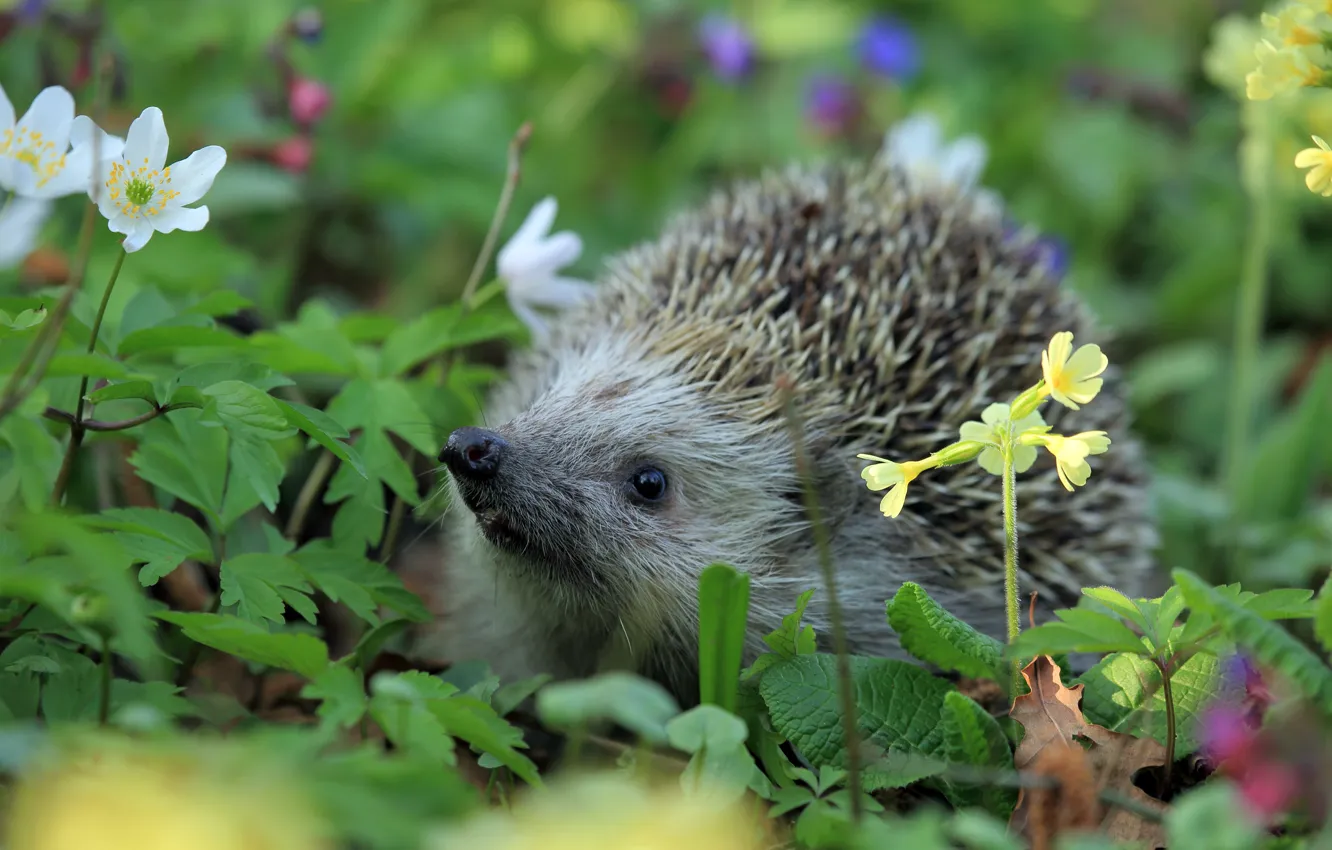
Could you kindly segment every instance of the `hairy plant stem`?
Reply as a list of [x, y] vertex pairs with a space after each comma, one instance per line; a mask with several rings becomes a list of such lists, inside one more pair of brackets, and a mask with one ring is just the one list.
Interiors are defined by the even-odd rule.
[[858, 822], [862, 816], [860, 764], [861, 760], [857, 709], [844, 621], [835, 583], [835, 571], [827, 528], [822, 520], [814, 478], [804, 441], [803, 426], [794, 402], [794, 384], [788, 377], [778, 380], [778, 390], [782, 398], [796, 462], [797, 472], [801, 482], [806, 511], [814, 537], [827, 594], [829, 615], [836, 656], [844, 736], [847, 752], [847, 788], [850, 799], [850, 811], [853, 821]]
[[[1003, 446], [1003, 519], [1005, 538], [1004, 552], [1005, 556], [1005, 596], [1008, 644], [1013, 644], [1020, 632], [1020, 610], [1018, 580], [1018, 539], [1016, 523], [1016, 498], [1014, 448], [1015, 435], [1011, 421], [1008, 426], [1008, 434]], [[1011, 677], [1008, 689], [1015, 694], [1020, 680], [1021, 661], [1015, 658], [1011, 661]]]
[[[532, 132], [531, 122], [524, 122], [509, 143], [506, 176], [496, 208], [481, 248], [460, 297], [459, 318], [464, 319], [470, 310], [484, 271], [489, 264], [501, 229], [509, 211], [521, 174], [521, 158]], [[378, 561], [387, 565], [394, 554], [406, 511], [406, 503], [402, 496], [395, 493]], [[446, 382], [453, 364], [457, 349], [452, 349], [442, 356], [438, 382], [441, 386]], [[409, 469], [415, 467], [419, 453], [412, 447], [406, 459]]]
[[1166, 713], [1167, 738], [1163, 780], [1161, 792], [1163, 800], [1169, 801], [1171, 794], [1171, 776], [1175, 756], [1176, 722], [1175, 708], [1171, 680], [1172, 675], [1171, 662], [1153, 658], [1161, 674], [1162, 679], [1163, 697], [1165, 703]]
[[[1274, 200], [1270, 182], [1271, 139], [1270, 112], [1265, 103], [1246, 101], [1243, 112], [1245, 135], [1241, 149], [1242, 180], [1252, 207], [1236, 306], [1233, 342], [1233, 381], [1227, 418], [1227, 437], [1222, 469], [1233, 511], [1244, 491], [1243, 462], [1249, 444], [1254, 404], [1256, 367], [1263, 327], [1274, 210]], [[1237, 547], [1228, 547], [1232, 552], [1225, 565], [1231, 581], [1238, 576], [1242, 560]]]
[[[55, 483], [52, 498], [52, 504], [58, 507], [62, 502], [75, 459], [84, 437], [86, 430], [83, 419], [89, 382], [89, 376], [85, 374], [81, 380], [76, 405], [76, 409], [70, 431], [70, 440]], [[118, 254], [98, 308], [91, 330], [86, 353], [91, 354], [95, 352], [97, 340], [109, 301], [125, 259], [127, 252], [122, 249]]]
[[[84, 208], [74, 269], [57, 304], [22, 355], [19, 363], [0, 393], [0, 422], [18, 408], [41, 383], [51, 360], [58, 349], [65, 322], [74, 300], [82, 289], [89, 261], [97, 211], [96, 203], [90, 199]], [[90, 116], [98, 127], [103, 126], [107, 75], [105, 68], [108, 57], [104, 54], [100, 37], [94, 37], [90, 49], [93, 55], [93, 104]], [[104, 20], [104, 0], [93, 0], [91, 14], [98, 22]], [[94, 164], [100, 161], [101, 136], [94, 133], [92, 153]], [[96, 174], [89, 173], [91, 183]]]

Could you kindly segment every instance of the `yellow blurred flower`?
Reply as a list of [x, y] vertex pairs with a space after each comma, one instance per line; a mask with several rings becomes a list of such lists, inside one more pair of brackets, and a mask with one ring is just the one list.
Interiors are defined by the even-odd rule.
[[863, 469], [861, 475], [871, 491], [888, 490], [881, 502], [880, 509], [885, 516], [894, 518], [899, 515], [904, 505], [908, 485], [922, 472], [938, 465], [938, 461], [933, 456], [920, 461], [895, 462], [867, 454], [857, 454], [858, 458], [877, 462]]
[[1263, 13], [1260, 18], [1262, 25], [1276, 36], [1283, 45], [1290, 47], [1302, 47], [1315, 46], [1322, 43], [1324, 26], [1320, 15], [1310, 8], [1302, 5], [1291, 5], [1281, 9], [1275, 14]]
[[1071, 492], [1075, 486], [1085, 485], [1092, 471], [1086, 459], [1090, 455], [1101, 454], [1108, 450], [1111, 442], [1104, 431], [1089, 431], [1066, 437], [1061, 435], [1029, 433], [1022, 438], [1024, 443], [1043, 445], [1055, 456], [1058, 476], [1065, 489]]
[[63, 749], [23, 771], [13, 793], [3, 842], [7, 850], [198, 850], [324, 850], [333, 846], [327, 839], [320, 822], [293, 786], [291, 778], [256, 766], [253, 753], [243, 762], [214, 746], [193, 741], [189, 750], [166, 750], [147, 742], [101, 736], [92, 744]]
[[1212, 29], [1211, 41], [1203, 57], [1203, 68], [1209, 79], [1217, 86], [1228, 90], [1238, 96], [1243, 96], [1246, 76], [1257, 68], [1255, 45], [1260, 37], [1261, 31], [1256, 21], [1246, 15], [1230, 14], [1216, 22]]
[[638, 32], [633, 12], [633, 5], [615, 0], [550, 0], [546, 5], [548, 26], [557, 42], [569, 49], [578, 51], [602, 48], [613, 55], [626, 55], [637, 44]]
[[1297, 167], [1310, 169], [1305, 178], [1305, 182], [1310, 191], [1328, 197], [1332, 197], [1332, 149], [1320, 136], [1312, 136], [1317, 147], [1301, 150], [1296, 156], [1294, 162]]
[[1108, 367], [1108, 360], [1097, 345], [1084, 345], [1073, 353], [1072, 347], [1073, 333], [1062, 332], [1055, 335], [1041, 357], [1045, 391], [1060, 403], [1074, 410], [1080, 409], [1079, 405], [1088, 403], [1099, 393], [1104, 380], [1098, 377]]
[[1246, 96], [1252, 100], [1265, 100], [1295, 91], [1303, 87], [1320, 85], [1326, 76], [1321, 64], [1326, 52], [1322, 47], [1278, 47], [1266, 39], [1261, 39], [1254, 50], [1258, 67], [1246, 76]]
[[707, 794], [686, 794], [676, 784], [640, 785], [619, 774], [594, 774], [564, 780], [524, 796], [507, 812], [494, 809], [457, 825], [444, 826], [427, 837], [424, 850], [463, 850], [468, 847], [489, 850], [665, 850], [757, 850], [765, 845], [763, 825], [741, 806], [712, 802]]

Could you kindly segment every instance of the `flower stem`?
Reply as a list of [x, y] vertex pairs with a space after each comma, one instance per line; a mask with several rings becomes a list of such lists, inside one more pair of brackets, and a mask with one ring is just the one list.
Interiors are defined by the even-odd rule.
[[99, 724], [105, 726], [109, 719], [111, 696], [112, 674], [112, 655], [109, 638], [104, 636], [102, 640], [100, 693], [99, 704]]
[[1018, 590], [1018, 541], [1016, 523], [1015, 466], [1011, 444], [1005, 447], [1004, 456], [1003, 489], [1003, 515], [1005, 538], [1005, 592], [1007, 619], [1007, 636], [1009, 644], [1015, 641], [1020, 631], [1020, 622]]
[[[1228, 415], [1226, 448], [1223, 460], [1223, 474], [1233, 510], [1237, 509], [1236, 502], [1244, 490], [1243, 463], [1250, 437], [1255, 389], [1255, 371], [1264, 319], [1264, 308], [1268, 279], [1267, 271], [1274, 211], [1270, 180], [1271, 141], [1268, 123], [1268, 111], [1262, 103], [1246, 102], [1244, 112], [1246, 133], [1241, 155], [1241, 170], [1252, 208], [1236, 308], [1233, 343], [1234, 358], [1233, 379]], [[1238, 551], [1233, 548], [1227, 567], [1232, 578], [1240, 567]]]
[[1176, 719], [1171, 680], [1172, 675], [1171, 664], [1157, 659], [1153, 659], [1160, 670], [1163, 686], [1163, 698], [1165, 703], [1167, 732], [1166, 753], [1161, 793], [1161, 799], [1169, 801], [1171, 794], [1171, 775], [1175, 755]]
[[[58, 507], [62, 502], [75, 459], [87, 429], [84, 424], [84, 414], [89, 381], [89, 375], [82, 376], [76, 404], [76, 408], [70, 432], [70, 440], [56, 480], [51, 503]], [[110, 298], [127, 254], [123, 249], [118, 254], [98, 308], [91, 330], [87, 350], [89, 354], [94, 353], [100, 330]]]
[[284, 536], [293, 542], [297, 542], [303, 528], [309, 512], [316, 498], [333, 471], [336, 458], [331, 452], [323, 451], [316, 462], [301, 489], [284, 531]]

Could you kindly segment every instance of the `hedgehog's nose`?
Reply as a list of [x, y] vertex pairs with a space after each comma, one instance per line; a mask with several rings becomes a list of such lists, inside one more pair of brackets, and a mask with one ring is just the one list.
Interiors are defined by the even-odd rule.
[[489, 479], [495, 475], [502, 455], [508, 447], [507, 442], [495, 432], [473, 427], [464, 427], [456, 430], [451, 434], [439, 456], [439, 460], [445, 463], [455, 476], [477, 481]]

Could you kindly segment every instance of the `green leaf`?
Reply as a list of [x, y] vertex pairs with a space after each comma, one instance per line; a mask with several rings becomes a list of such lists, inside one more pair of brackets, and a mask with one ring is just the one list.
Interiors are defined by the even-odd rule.
[[1312, 601], [1313, 591], [1308, 589], [1292, 588], [1279, 588], [1254, 595], [1241, 601], [1242, 606], [1268, 620], [1304, 618], [1313, 616], [1315, 607]]
[[714, 705], [703, 704], [673, 718], [666, 725], [668, 740], [672, 747], [690, 754], [691, 758], [680, 779], [682, 786], [690, 792], [706, 794], [721, 801], [736, 800], [751, 788], [765, 798], [771, 798], [774, 791], [745, 746], [749, 731], [742, 719]]
[[1145, 633], [1151, 633], [1155, 626], [1154, 622], [1149, 621], [1137, 604], [1126, 595], [1115, 589], [1107, 586], [1087, 588], [1082, 589], [1084, 595], [1097, 601], [1104, 605], [1115, 613], [1135, 624]]
[[903, 648], [916, 657], [942, 669], [977, 678], [985, 678], [1002, 682], [1007, 680], [1002, 643], [981, 633], [952, 615], [930, 597], [921, 586], [912, 581], [902, 585], [888, 606], [888, 621], [899, 636]]
[[199, 421], [200, 413], [195, 411], [182, 411], [169, 417], [155, 420], [144, 427], [144, 437], [130, 460], [141, 478], [200, 509], [215, 523], [220, 524], [227, 468], [227, 433], [222, 429], [204, 426]]
[[387, 377], [401, 375], [418, 363], [445, 351], [487, 340], [523, 333], [523, 325], [501, 305], [483, 307], [464, 314], [460, 302], [444, 307], [438, 308], [390, 334], [385, 341], [381, 353], [380, 374]]
[[[424, 412], [403, 383], [397, 380], [379, 379], [375, 380], [356, 380], [349, 382], [327, 407], [327, 414], [349, 429], [359, 428], [368, 433], [385, 430], [394, 432], [423, 454], [431, 457], [438, 452], [439, 442]], [[363, 454], [369, 467], [374, 467], [370, 460], [370, 454], [367, 449]]]
[[33, 309], [26, 309], [11, 317], [9, 313], [0, 309], [0, 329], [18, 332], [30, 329], [42, 323], [48, 314], [44, 306]]
[[1055, 615], [1061, 622], [1052, 622], [1023, 631], [1008, 649], [1013, 657], [1027, 658], [1042, 654], [1054, 654], [1070, 652], [1126, 652], [1142, 654], [1148, 651], [1141, 638], [1115, 617], [1089, 609], [1072, 608], [1054, 611]]
[[1327, 449], [1326, 424], [1332, 414], [1332, 357], [1323, 356], [1303, 390], [1299, 400], [1266, 429], [1259, 444], [1245, 452], [1245, 466], [1239, 471], [1246, 484], [1238, 489], [1233, 513], [1255, 523], [1297, 517], [1306, 503], [1319, 471], [1324, 468]]
[[212, 545], [204, 531], [189, 518], [180, 514], [153, 508], [117, 508], [104, 510], [101, 514], [84, 517], [82, 522], [92, 527], [113, 530], [135, 560], [144, 564], [139, 574], [139, 582], [149, 588], [187, 559], [205, 562], [213, 560]]
[[125, 378], [130, 375], [129, 369], [122, 363], [99, 352], [92, 353], [82, 352], [60, 352], [53, 356], [48, 365], [46, 378], [73, 377], [87, 376], [91, 378]]
[[331, 417], [321, 411], [307, 406], [274, 399], [289, 424], [298, 428], [342, 461], [349, 464], [363, 479], [368, 477], [359, 454], [350, 446], [339, 441], [335, 437], [348, 437], [348, 432]]
[[[960, 692], [950, 691], [944, 695], [943, 720], [943, 754], [950, 763], [989, 767], [1012, 768], [1013, 754], [1006, 735], [997, 721], [979, 705]], [[1016, 793], [1011, 788], [985, 783], [975, 786], [950, 781], [944, 784], [948, 795], [955, 806], [962, 808], [979, 805], [991, 813], [1007, 819], [1016, 803]]]
[[248, 553], [229, 558], [222, 563], [220, 580], [222, 605], [236, 605], [239, 617], [250, 622], [271, 621], [279, 624], [284, 621], [284, 600], [301, 613], [313, 624], [314, 605], [307, 595], [314, 590], [305, 579], [296, 562], [290, 558], [267, 553]]
[[380, 623], [375, 606], [385, 605], [412, 622], [426, 622], [431, 617], [422, 600], [406, 588], [399, 576], [380, 563], [369, 559], [358, 552], [334, 547], [328, 539], [311, 541], [291, 556], [305, 577], [333, 601], [345, 604], [360, 617], [373, 625]]
[[223, 503], [222, 522], [224, 527], [228, 527], [260, 502], [271, 511], [275, 511], [280, 495], [279, 487], [286, 471], [285, 466], [270, 440], [253, 438], [254, 431], [233, 435], [228, 450], [229, 467], [227, 479], [227, 491]]
[[308, 634], [280, 633], [269, 632], [262, 626], [230, 615], [220, 614], [160, 611], [155, 613], [155, 617], [180, 626], [186, 637], [211, 648], [256, 663], [292, 671], [312, 680], [316, 678], [329, 666], [328, 648], [322, 641]]
[[[1084, 687], [1081, 707], [1087, 720], [1115, 731], [1139, 737], [1151, 737], [1166, 744], [1166, 710], [1159, 668], [1150, 660], [1139, 655], [1116, 653], [1104, 658], [1077, 679]], [[1177, 753], [1182, 756], [1196, 749], [1198, 745], [1196, 718], [1206, 705], [1227, 697], [1220, 661], [1213, 654], [1199, 653], [1174, 672], [1171, 681], [1176, 715]]]
[[145, 380], [130, 380], [117, 383], [109, 384], [88, 394], [88, 399], [95, 404], [113, 400], [130, 399], [141, 399], [153, 405], [157, 405], [157, 397], [152, 383]]
[[330, 664], [312, 681], [305, 685], [300, 694], [303, 698], [321, 700], [317, 713], [324, 721], [338, 728], [350, 728], [359, 722], [367, 710], [368, 700], [360, 675], [344, 664]]
[[196, 313], [213, 317], [230, 315], [236, 313], [245, 308], [253, 305], [252, 301], [239, 293], [229, 289], [219, 289], [208, 293], [195, 303], [184, 310], [188, 313]]
[[12, 414], [0, 422], [0, 445], [9, 449], [0, 448], [0, 514], [9, 509], [8, 504], [16, 497], [21, 504], [29, 510], [39, 510], [49, 503], [62, 460], [61, 444], [46, 428], [40, 420]]
[[1166, 846], [1180, 850], [1195, 848], [1202, 850], [1247, 850], [1264, 846], [1261, 841], [1264, 832], [1253, 818], [1246, 814], [1246, 807], [1232, 782], [1218, 778], [1187, 791], [1170, 807], [1165, 816]]
[[1227, 636], [1237, 644], [1251, 652], [1256, 659], [1286, 677], [1326, 712], [1332, 713], [1332, 670], [1308, 648], [1282, 628], [1240, 605], [1189, 571], [1177, 568], [1171, 574], [1192, 610], [1210, 611]]
[[476, 698], [464, 695], [456, 695], [446, 699], [431, 699], [427, 705], [449, 734], [466, 741], [473, 746], [494, 757], [530, 785], [539, 787], [543, 784], [536, 767], [528, 758], [517, 751], [516, 747], [525, 746], [521, 732], [499, 716], [491, 706]]
[[680, 712], [678, 705], [668, 692], [657, 683], [628, 673], [616, 671], [600, 674], [584, 680], [557, 682], [548, 685], [537, 694], [536, 709], [543, 722], [560, 729], [571, 729], [602, 721], [614, 721], [653, 745], [667, 742], [665, 723]]
[[213, 347], [244, 348], [248, 344], [245, 339], [234, 334], [217, 328], [202, 326], [159, 326], [134, 331], [121, 340], [117, 353], [120, 357], [128, 357], [139, 354], [158, 353], [186, 348]]
[[[914, 755], [937, 757], [942, 751], [942, 715], [944, 694], [953, 689], [950, 684], [912, 663], [852, 656], [850, 660], [861, 739], [890, 754], [904, 752], [909, 762]], [[845, 746], [835, 655], [817, 654], [790, 658], [768, 668], [760, 682], [761, 692], [776, 730], [797, 746], [812, 764], [845, 768]], [[885, 767], [867, 769], [865, 777], [867, 791], [903, 784]], [[919, 769], [932, 771], [938, 768], [922, 764]]]
[[1332, 575], [1325, 582], [1318, 596], [1314, 627], [1315, 633], [1325, 651], [1332, 653]]
[[491, 703], [501, 716], [507, 715], [533, 695], [553, 678], [550, 674], [539, 674], [532, 677], [501, 685], [492, 696]]
[[375, 721], [384, 731], [390, 741], [401, 750], [450, 765], [456, 765], [455, 742], [430, 708], [430, 701], [447, 699], [457, 690], [424, 673], [413, 671], [401, 674], [383, 673], [375, 675], [371, 681], [370, 712]]
[[749, 597], [749, 577], [724, 564], [712, 564], [701, 574], [699, 590], [699, 667], [701, 703], [717, 705], [728, 712], [734, 712], [737, 704], [739, 677], [746, 635]]
[[218, 417], [233, 432], [249, 432], [266, 439], [274, 439], [287, 435], [290, 428], [286, 417], [275, 400], [264, 391], [238, 380], [225, 380], [202, 389], [203, 395], [214, 400]]
[[812, 588], [800, 594], [794, 613], [782, 617], [782, 626], [764, 638], [764, 642], [776, 653], [784, 658], [813, 654], [816, 650], [816, 636], [813, 627], [808, 625], [801, 627], [801, 620], [814, 592]]

